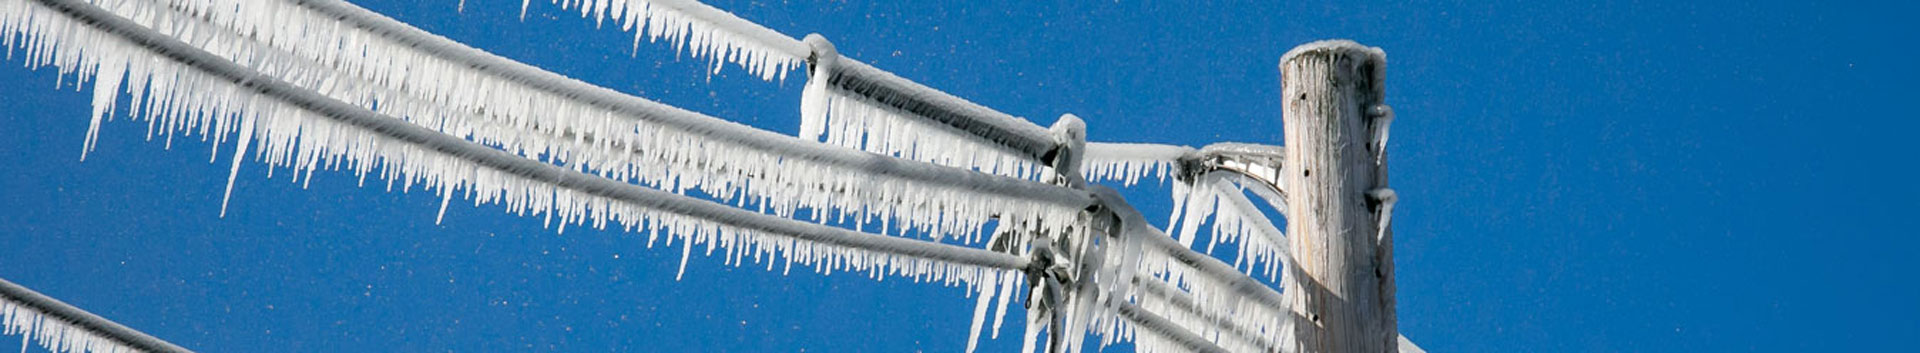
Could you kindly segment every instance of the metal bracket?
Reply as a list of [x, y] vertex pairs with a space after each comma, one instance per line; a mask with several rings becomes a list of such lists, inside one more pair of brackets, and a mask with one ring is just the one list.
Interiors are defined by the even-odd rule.
[[1281, 199], [1268, 201], [1274, 203], [1284, 204], [1285, 190], [1281, 177], [1285, 158], [1285, 147], [1279, 146], [1239, 143], [1215, 143], [1201, 148], [1197, 152], [1179, 159], [1180, 170], [1176, 177], [1180, 182], [1191, 183], [1210, 173], [1218, 171], [1230, 172], [1265, 189]]

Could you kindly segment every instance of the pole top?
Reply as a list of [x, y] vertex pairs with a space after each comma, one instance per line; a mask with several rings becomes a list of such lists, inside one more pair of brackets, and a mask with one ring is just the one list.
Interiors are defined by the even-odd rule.
[[1330, 39], [1311, 42], [1294, 47], [1282, 56], [1279, 66], [1284, 81], [1288, 63], [1303, 55], [1309, 55], [1331, 57], [1344, 56], [1353, 62], [1361, 63], [1362, 67], [1371, 66], [1370, 72], [1371, 88], [1376, 95], [1384, 94], [1381, 83], [1385, 81], [1386, 54], [1381, 48], [1366, 46], [1351, 40], [1343, 39]]
[[1344, 55], [1362, 57], [1379, 65], [1384, 65], [1386, 61], [1386, 54], [1381, 48], [1366, 46], [1348, 39], [1332, 39], [1316, 41], [1297, 46], [1285, 53], [1280, 61], [1283, 65], [1297, 56], [1312, 53], [1325, 53], [1325, 55]]

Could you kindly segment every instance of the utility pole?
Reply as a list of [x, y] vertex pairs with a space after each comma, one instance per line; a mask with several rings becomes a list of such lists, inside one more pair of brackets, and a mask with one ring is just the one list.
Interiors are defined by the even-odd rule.
[[1282, 179], [1287, 191], [1287, 232], [1294, 258], [1284, 290], [1295, 317], [1296, 352], [1396, 352], [1398, 339], [1394, 294], [1390, 216], [1394, 195], [1386, 184], [1384, 145], [1392, 113], [1383, 102], [1384, 52], [1346, 40], [1329, 40], [1300, 45], [1286, 54], [1280, 65], [1284, 104], [1283, 124], [1287, 164]]

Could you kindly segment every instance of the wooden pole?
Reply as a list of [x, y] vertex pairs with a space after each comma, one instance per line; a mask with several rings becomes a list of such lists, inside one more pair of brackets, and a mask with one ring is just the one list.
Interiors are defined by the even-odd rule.
[[1288, 52], [1280, 64], [1285, 105], [1283, 118], [1286, 158], [1283, 180], [1288, 192], [1287, 232], [1294, 258], [1284, 289], [1295, 320], [1296, 352], [1393, 352], [1397, 350], [1390, 226], [1384, 221], [1391, 213], [1392, 192], [1386, 188], [1383, 147], [1391, 111], [1382, 103], [1385, 56], [1381, 50], [1345, 40], [1331, 40], [1305, 44]]

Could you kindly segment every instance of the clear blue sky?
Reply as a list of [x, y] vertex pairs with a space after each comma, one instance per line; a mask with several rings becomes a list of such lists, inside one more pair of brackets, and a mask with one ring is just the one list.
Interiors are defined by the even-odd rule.
[[[1920, 328], [1914, 148], [1905, 147], [1917, 130], [1914, 4], [1906, 2], [1825, 6], [1783, 2], [1675, 2], [1546, 4], [1532, 1], [1419, 2], [1415, 4], [1095, 2], [1054, 5], [1023, 1], [782, 3], [719, 1], [714, 4], [793, 36], [824, 33], [848, 56], [1043, 124], [1066, 112], [1085, 117], [1093, 140], [1199, 145], [1220, 141], [1280, 143], [1277, 59], [1288, 48], [1320, 38], [1351, 38], [1388, 51], [1388, 100], [1398, 111], [1391, 147], [1393, 184], [1402, 196], [1396, 218], [1401, 331], [1432, 351], [1880, 351], [1909, 349]], [[210, 164], [207, 143], [176, 140], [171, 151], [143, 139], [144, 124], [109, 122], [88, 162], [77, 161], [86, 126], [87, 94], [56, 85], [52, 70], [27, 71], [13, 58], [0, 75], [0, 276], [191, 348], [207, 351], [956, 351], [963, 348], [972, 303], [959, 289], [858, 276], [781, 275], [695, 256], [685, 280], [674, 281], [678, 249], [649, 248], [628, 233], [572, 230], [562, 235], [494, 207], [452, 207], [443, 225], [433, 224], [439, 198], [355, 187], [350, 174], [319, 173], [308, 190], [244, 165], [228, 216], [218, 217], [229, 152]], [[629, 37], [536, 1], [525, 21], [518, 20], [518, 1], [470, 0], [459, 14], [454, 0], [355, 2], [459, 41], [601, 85], [767, 129], [794, 132], [802, 73], [781, 85], [746, 78], [733, 68], [708, 79], [699, 60], [676, 59], [662, 46], [644, 44], [630, 57]], [[1152, 218], [1164, 217], [1168, 203], [1161, 187], [1140, 187], [1128, 194]], [[984, 351], [1017, 350], [1018, 325], [1011, 323]]]

